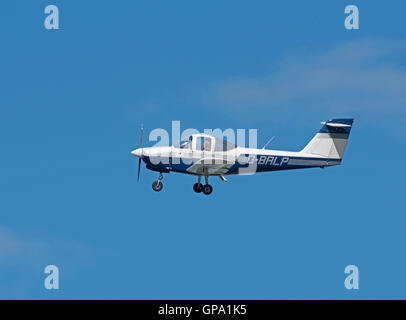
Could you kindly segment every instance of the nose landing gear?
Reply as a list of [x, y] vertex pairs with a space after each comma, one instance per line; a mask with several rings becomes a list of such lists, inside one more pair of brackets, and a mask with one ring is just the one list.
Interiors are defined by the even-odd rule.
[[159, 180], [154, 181], [152, 184], [152, 189], [157, 192], [161, 191], [163, 187], [163, 185], [161, 181], [162, 179], [163, 181], [163, 176], [161, 172], [158, 179]]

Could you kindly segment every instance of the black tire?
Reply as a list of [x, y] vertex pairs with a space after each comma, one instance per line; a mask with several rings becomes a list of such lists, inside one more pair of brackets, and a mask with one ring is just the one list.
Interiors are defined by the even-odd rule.
[[197, 193], [201, 193], [203, 190], [203, 185], [200, 183], [195, 183], [193, 186], [193, 190]]
[[203, 190], [202, 190], [205, 195], [208, 195], [212, 193], [213, 189], [211, 185], [207, 184], [203, 186]]
[[152, 184], [152, 189], [157, 192], [161, 191], [163, 187], [163, 185], [161, 181], [157, 180], [158, 181], [154, 181]]

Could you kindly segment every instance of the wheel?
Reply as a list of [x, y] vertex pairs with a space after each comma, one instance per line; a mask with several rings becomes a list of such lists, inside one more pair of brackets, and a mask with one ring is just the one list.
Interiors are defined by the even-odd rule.
[[203, 186], [203, 190], [202, 190], [205, 195], [208, 195], [212, 193], [213, 189], [211, 185], [207, 184]]
[[161, 181], [159, 180], [155, 181], [152, 184], [152, 189], [157, 192], [161, 191], [163, 187], [163, 185]]
[[199, 193], [203, 191], [203, 185], [200, 183], [195, 183], [193, 186], [193, 190], [197, 193]]

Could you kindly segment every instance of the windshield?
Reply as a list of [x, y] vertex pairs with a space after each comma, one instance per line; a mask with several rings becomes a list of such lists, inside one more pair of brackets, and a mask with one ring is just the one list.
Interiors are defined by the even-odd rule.
[[183, 141], [185, 142], [181, 142], [180, 146], [178, 146], [178, 148], [185, 149], [189, 149], [191, 145], [190, 141]]

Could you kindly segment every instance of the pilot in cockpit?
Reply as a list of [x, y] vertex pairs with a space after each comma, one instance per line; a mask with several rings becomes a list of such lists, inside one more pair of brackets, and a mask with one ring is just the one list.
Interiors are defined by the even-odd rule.
[[204, 142], [204, 151], [210, 151], [211, 149], [211, 140], [209, 139], [205, 139]]

